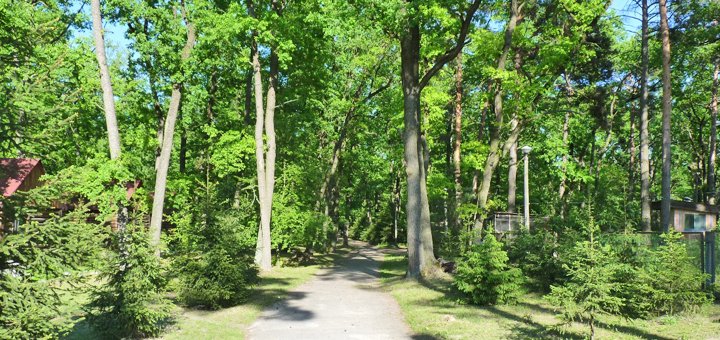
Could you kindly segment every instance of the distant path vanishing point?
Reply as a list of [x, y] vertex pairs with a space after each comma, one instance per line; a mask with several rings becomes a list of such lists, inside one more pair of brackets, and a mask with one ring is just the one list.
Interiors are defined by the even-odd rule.
[[405, 322], [397, 302], [387, 293], [380, 290], [379, 275], [379, 265], [383, 258], [384, 251], [373, 248], [361, 242], [353, 242], [353, 250], [331, 268], [321, 270], [315, 278], [292, 291], [287, 299], [277, 302], [264, 311], [257, 321], [252, 324], [248, 331], [248, 339], [259, 340], [278, 340], [315, 339], [322, 340], [345, 339], [413, 339], [412, 332]]

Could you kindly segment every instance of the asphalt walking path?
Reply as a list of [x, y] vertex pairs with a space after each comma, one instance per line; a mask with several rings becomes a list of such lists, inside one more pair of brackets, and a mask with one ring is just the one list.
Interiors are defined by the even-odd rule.
[[343, 339], [413, 339], [412, 332], [406, 324], [396, 301], [387, 293], [380, 290], [379, 273], [379, 265], [388, 250], [375, 249], [363, 243], [352, 243], [354, 249], [342, 259], [338, 260], [334, 266], [320, 271], [315, 278], [292, 291], [287, 299], [270, 306], [248, 329], [248, 339], [262, 340], [267, 339], [318, 339], [322, 340]]

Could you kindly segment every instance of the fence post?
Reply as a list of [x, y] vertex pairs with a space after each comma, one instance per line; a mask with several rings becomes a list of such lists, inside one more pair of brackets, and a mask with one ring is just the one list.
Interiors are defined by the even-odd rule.
[[716, 231], [710, 231], [706, 233], [705, 242], [706, 255], [705, 264], [705, 272], [711, 276], [708, 279], [708, 285], [711, 285], [715, 283], [716, 277]]

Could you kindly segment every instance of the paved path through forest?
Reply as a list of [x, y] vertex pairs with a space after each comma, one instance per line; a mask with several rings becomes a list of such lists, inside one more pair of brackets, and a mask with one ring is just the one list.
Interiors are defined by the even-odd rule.
[[264, 311], [259, 319], [249, 327], [248, 339], [270, 340], [289, 339], [318, 339], [322, 340], [343, 339], [413, 339], [411, 331], [405, 322], [397, 302], [388, 294], [379, 289], [379, 265], [386, 251], [375, 249], [361, 243], [354, 243], [353, 251], [331, 268], [321, 270], [315, 278], [292, 291], [287, 299], [274, 304]]

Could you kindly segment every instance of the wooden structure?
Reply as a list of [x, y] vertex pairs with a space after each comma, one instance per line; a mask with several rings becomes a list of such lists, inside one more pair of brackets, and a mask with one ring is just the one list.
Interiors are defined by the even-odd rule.
[[[45, 173], [44, 167], [39, 159], [13, 158], [0, 158], [0, 189], [5, 199], [20, 191], [26, 191], [42, 185], [41, 178]], [[2, 203], [0, 200], [0, 238], [4, 233], [14, 231], [18, 226], [18, 221], [10, 220], [9, 222], [4, 215]]]
[[[671, 223], [676, 231], [681, 232], [701, 232], [714, 230], [717, 223], [717, 215], [720, 210], [718, 206], [714, 206], [693, 202], [677, 201], [673, 200], [670, 204], [671, 210]], [[652, 202], [652, 210], [661, 210], [661, 201]]]
[[[684, 201], [677, 201], [673, 200], [670, 204], [671, 212], [671, 223], [675, 231], [682, 233], [688, 245], [693, 244], [697, 244], [691, 249], [695, 249], [693, 256], [700, 261], [700, 268], [705, 273], [709, 275], [708, 284], [714, 283], [716, 280], [717, 267], [720, 262], [718, 258], [716, 232], [717, 218], [720, 208], [716, 206], [699, 203]], [[661, 201], [656, 201], [651, 204], [652, 210], [661, 211]]]
[[40, 179], [45, 173], [44, 167], [39, 159], [14, 158], [2, 158], [0, 161], [0, 189], [3, 193], [3, 197], [9, 197], [18, 191], [26, 191], [41, 185]]

